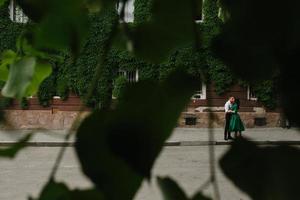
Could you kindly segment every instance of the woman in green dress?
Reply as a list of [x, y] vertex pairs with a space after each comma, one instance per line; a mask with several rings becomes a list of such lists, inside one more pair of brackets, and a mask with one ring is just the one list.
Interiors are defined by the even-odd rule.
[[241, 134], [245, 129], [244, 125], [241, 119], [239, 114], [238, 113], [240, 103], [238, 99], [237, 98], [231, 108], [231, 117], [229, 127], [229, 131], [231, 132], [235, 132], [235, 134], [236, 138], [238, 135], [239, 137], [242, 136]]

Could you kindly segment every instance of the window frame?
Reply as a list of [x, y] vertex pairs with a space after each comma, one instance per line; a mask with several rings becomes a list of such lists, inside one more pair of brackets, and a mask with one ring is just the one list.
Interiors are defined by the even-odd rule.
[[[135, 0], [127, 0], [126, 5], [125, 3], [124, 18], [123, 22], [128, 23], [133, 23], [134, 21], [134, 12], [135, 8], [134, 6]], [[123, 4], [122, 0], [119, 0], [117, 3], [116, 8], [119, 15], [120, 15], [122, 6], [123, 6]]]
[[[134, 83], [139, 81], [139, 70], [137, 69], [134, 71], [134, 70], [132, 71], [120, 69], [118, 72], [118, 76], [124, 76], [129, 83]], [[135, 72], [135, 76], [134, 80], [130, 80], [129, 76], [128, 78], [128, 73], [131, 73], [129, 72]]]
[[[202, 82], [201, 85], [201, 93], [197, 93], [193, 94], [193, 95], [191, 99], [195, 101], [196, 100], [206, 100], [207, 98], [207, 94], [206, 96], [207, 92], [207, 86], [205, 82]], [[200, 96], [200, 98], [195, 98], [194, 96], [199, 94]]]
[[[247, 87], [247, 99], [251, 101], [257, 101], [258, 99], [256, 96], [254, 92], [251, 92], [251, 87], [249, 84]], [[250, 93], [254, 93], [254, 95], [250, 95], [252, 94]]]
[[[29, 20], [29, 19], [25, 14], [21, 8], [16, 4], [15, 0], [10, 0], [9, 9], [9, 17], [11, 20], [12, 21], [16, 23], [26, 24]], [[18, 14], [21, 16], [17, 17], [17, 12], [21, 12]]]
[[202, 0], [202, 5], [201, 10], [202, 8], [201, 13], [201, 20], [199, 20], [195, 19], [195, 23], [198, 24], [205, 22], [204, 21], [204, 16], [205, 18], [204, 14], [203, 10], [204, 12], [203, 8], [205, 0]]

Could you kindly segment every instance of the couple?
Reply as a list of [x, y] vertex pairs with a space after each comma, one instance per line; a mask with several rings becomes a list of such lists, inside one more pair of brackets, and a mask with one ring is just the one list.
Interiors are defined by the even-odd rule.
[[225, 125], [224, 138], [225, 140], [232, 139], [233, 139], [231, 136], [231, 132], [235, 132], [235, 137], [239, 137], [243, 136], [241, 134], [245, 129], [242, 121], [238, 113], [239, 108], [240, 104], [239, 100], [234, 97], [230, 97], [228, 101], [226, 102], [225, 107]]

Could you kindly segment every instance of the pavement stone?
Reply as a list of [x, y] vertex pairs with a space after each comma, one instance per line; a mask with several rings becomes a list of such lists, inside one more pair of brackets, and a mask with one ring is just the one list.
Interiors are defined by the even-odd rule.
[[[64, 138], [68, 130], [52, 130], [54, 131], [40, 130], [36, 131], [32, 130], [2, 130], [0, 133], [0, 146], [5, 146], [10, 145], [16, 142], [21, 138], [27, 133], [34, 133], [34, 135], [30, 141], [28, 142], [28, 146], [73, 146], [75, 139], [75, 134], [74, 133], [68, 142], [64, 141]], [[205, 128], [175, 128], [172, 135], [165, 144], [167, 146], [191, 146], [214, 145], [223, 145], [230, 144], [230, 141], [224, 141], [223, 137], [223, 129], [217, 128], [209, 131], [209, 129]], [[289, 129], [277, 128], [254, 128], [248, 129], [244, 132], [243, 131], [243, 136], [247, 138], [260, 144], [291, 144], [300, 145], [300, 133], [299, 129], [293, 128]], [[214, 134], [214, 138], [213, 141], [209, 141], [209, 133], [210, 135], [212, 130]]]
[[[246, 131], [242, 133], [243, 136], [249, 138], [250, 140], [257, 141], [300, 141], [300, 134], [299, 129], [294, 128], [290, 129], [276, 128], [254, 128], [250, 129], [246, 129]], [[174, 133], [169, 140], [170, 141], [208, 141], [209, 137], [208, 132], [209, 134], [209, 129], [201, 128], [178, 128], [176, 129], [175, 129]], [[214, 141], [224, 141], [224, 136], [223, 134], [224, 130], [219, 128], [217, 128], [212, 130], [214, 133]]]

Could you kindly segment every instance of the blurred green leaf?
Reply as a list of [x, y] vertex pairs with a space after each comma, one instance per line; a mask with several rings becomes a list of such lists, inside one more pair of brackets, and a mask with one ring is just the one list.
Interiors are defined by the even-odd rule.
[[[216, 41], [215, 48], [217, 53], [229, 67], [233, 68], [234, 73], [238, 74], [242, 78], [248, 80], [255, 80], [268, 78], [272, 77], [273, 73], [281, 64], [280, 58], [285, 50], [288, 40], [285, 39], [289, 31], [288, 27], [298, 24], [296, 15], [295, 18], [289, 13], [298, 13], [299, 3], [289, 0], [284, 2], [268, 0], [264, 1], [254, 0], [247, 0], [234, 2], [229, 0], [221, 0], [221, 4], [224, 10], [229, 13], [230, 19], [226, 20], [221, 32]], [[273, 20], [280, 12], [283, 16], [277, 20]], [[296, 43], [300, 42], [298, 38]]]
[[4, 5], [7, 0], [0, 0], [0, 7]]
[[298, 70], [299, 66], [293, 66], [298, 62], [298, 58], [300, 57], [300, 52], [296, 53], [287, 60], [288, 64], [290, 67], [283, 68], [281, 71], [280, 80], [279, 82], [280, 86], [280, 92], [279, 90], [280, 98], [280, 102], [287, 117], [291, 126], [298, 127], [300, 126], [300, 118], [298, 113], [300, 112], [300, 107], [298, 106], [299, 102], [298, 99], [300, 99], [300, 93], [298, 88], [299, 82]]
[[21, 99], [25, 95], [27, 87], [29, 86], [32, 79], [35, 71], [36, 59], [32, 57], [25, 57], [21, 59], [10, 65], [8, 80], [7, 80], [5, 85], [3, 89], [2, 90], [2, 95], [6, 97], [12, 97], [10, 98], [17, 97], [15, 98]]
[[28, 134], [25, 136], [16, 143], [14, 144], [10, 147], [6, 149], [1, 148], [0, 151], [0, 157], [11, 158], [11, 159], [15, 157], [19, 151], [23, 149], [26, 145], [27, 142], [31, 139], [32, 135], [33, 134]]
[[[130, 41], [129, 40], [128, 36], [124, 33], [123, 26], [121, 23], [117, 28], [117, 30], [113, 38], [112, 48], [122, 51], [132, 52], [132, 45]], [[128, 30], [130, 30], [127, 32], [131, 32], [133, 30], [132, 27], [132, 26], [127, 25]]]
[[195, 33], [193, 27], [194, 19], [192, 13], [192, 0], [187, 1], [183, 0], [176, 1], [176, 2], [169, 0], [160, 1], [158, 0], [154, 0], [152, 10], [153, 16], [151, 21], [143, 24], [138, 25], [132, 33], [133, 44], [135, 53], [143, 58], [147, 59], [153, 62], [160, 62], [166, 58], [174, 48], [194, 41]]
[[191, 199], [192, 200], [213, 200], [211, 198], [207, 197], [206, 196], [201, 193], [203, 192], [199, 192], [195, 194]]
[[132, 199], [139, 187], [144, 177], [150, 178], [151, 174], [151, 169], [157, 156], [160, 152], [166, 139], [170, 136], [177, 122], [179, 115], [197, 87], [197, 81], [193, 78], [181, 72], [172, 75], [167, 81], [161, 83], [147, 82], [140, 82], [131, 86], [126, 90], [122, 99], [115, 110], [109, 111], [97, 111], [85, 119], [78, 130], [76, 144], [76, 150], [84, 172], [96, 185], [103, 192], [107, 198], [115, 200], [120, 199]]
[[[51, 179], [46, 185], [43, 189], [40, 195], [37, 200], [84, 200], [82, 199], [91, 200], [104, 200], [103, 196], [100, 192], [95, 189], [85, 190], [71, 190], [63, 183], [58, 183]], [[34, 200], [33, 198], [29, 198], [29, 200]]]
[[257, 200], [274, 199], [279, 200], [294, 199], [298, 199], [299, 195], [299, 189], [298, 184], [300, 177], [299, 169], [300, 167], [300, 149], [287, 146], [267, 147], [258, 147], [256, 144], [245, 139], [237, 139], [229, 150], [220, 160], [220, 165], [225, 175], [232, 180], [235, 185], [243, 191], [247, 193], [252, 199]]
[[165, 200], [188, 200], [188, 198], [185, 193], [179, 186], [177, 183], [170, 178], [162, 178], [158, 177], [157, 180], [159, 186], [162, 192], [163, 196]]
[[5, 122], [5, 114], [2, 107], [0, 107], [0, 126], [2, 122], [3, 123], [4, 120]]
[[40, 85], [52, 72], [52, 68], [51, 64], [48, 63], [44, 61], [40, 61], [40, 60], [36, 63], [35, 67], [35, 71], [33, 75], [32, 79], [29, 86], [27, 87], [26, 91], [25, 96], [31, 96], [37, 93], [38, 90]]
[[2, 81], [6, 81], [8, 77], [8, 70], [6, 65], [0, 65], [0, 80]]
[[[61, 183], [57, 183], [52, 180], [50, 180], [46, 185], [41, 192], [41, 193], [37, 199], [35, 200], [60, 200], [64, 199], [65, 200], [69, 200], [70, 198], [69, 190], [67, 186], [65, 184]], [[31, 197], [30, 200], [33, 200]]]
[[87, 34], [88, 28], [87, 10], [85, 9], [83, 0], [48, 0], [44, 1], [32, 0], [27, 0], [23, 1], [19, 0], [18, 3], [23, 9], [26, 14], [31, 18], [38, 22], [35, 29], [34, 40], [34, 46], [38, 49], [51, 49], [58, 50], [71, 49], [73, 54], [76, 56], [78, 55], [81, 47]]
[[6, 120], [5, 115], [5, 109], [11, 105], [12, 101], [12, 99], [10, 98], [0, 97], [0, 126], [1, 128], [1, 124], [5, 124]]
[[[66, 48], [70, 48], [75, 55], [78, 55], [80, 48], [85, 37], [88, 29], [87, 25], [86, 16], [78, 14], [70, 14], [70, 17], [57, 13], [53, 13], [55, 14], [49, 16], [41, 23], [39, 27], [36, 31], [36, 39], [35, 43], [38, 48], [45, 48], [56, 49], [61, 50]], [[60, 20], [63, 18], [69, 19], [68, 21]]]
[[23, 97], [30, 96], [34, 94], [38, 91], [39, 86], [45, 78], [49, 76], [52, 72], [52, 68], [50, 64], [40, 60], [37, 61], [35, 57], [24, 57], [17, 61], [16, 61], [10, 65], [9, 74], [8, 78], [4, 87], [2, 90], [2, 95], [6, 97], [21, 99]]
[[58, 55], [58, 52], [41, 51], [33, 47], [32, 43], [29, 38], [30, 38], [33, 36], [29, 34], [23, 34], [18, 38], [17, 43], [17, 48], [18, 52], [21, 52], [26, 55], [35, 57], [39, 59], [49, 60], [61, 62], [63, 58], [61, 58], [63, 57]]
[[105, 199], [102, 193], [96, 189], [91, 189], [87, 190], [73, 190], [71, 194], [71, 200], [105, 200]]
[[5, 81], [7, 80], [9, 72], [8, 67], [11, 64], [17, 59], [17, 56], [15, 52], [11, 50], [6, 50], [8, 51], [4, 51], [1, 57], [0, 68], [0, 80]]
[[93, 13], [94, 12], [98, 12], [109, 7], [114, 6], [115, 6], [118, 1], [116, 0], [84, 0], [85, 3], [87, 8], [89, 9], [89, 11]]
[[186, 194], [185, 193], [175, 181], [168, 177], [163, 178], [159, 177], [158, 176], [157, 181], [162, 193], [165, 200], [206, 200], [211, 200], [211, 199], [205, 196], [200, 192], [199, 192], [192, 197], [193, 198], [188, 198]]
[[26, 16], [27, 16], [32, 20], [35, 22], [40, 22], [51, 9], [51, 1], [49, 0], [39, 1], [41, 0], [15, 0], [22, 9]]
[[[228, 19], [225, 20], [221, 33], [215, 40], [214, 45], [215, 53], [222, 59], [225, 64], [233, 69], [232, 71], [245, 80], [249, 80], [254, 82], [258, 80], [269, 80], [278, 72], [280, 72], [279, 84], [282, 107], [291, 123], [295, 122], [300, 126], [300, 119], [298, 116], [300, 109], [298, 102], [300, 95], [298, 91], [299, 77], [297, 73], [300, 53], [300, 23], [298, 19], [300, 18], [300, 2], [291, 0], [283, 1], [279, 1], [267, 0], [263, 1], [257, 0], [245, 0], [241, 1], [221, 0], [222, 9], [228, 14]], [[281, 17], [277, 17], [279, 12]]]

